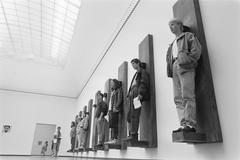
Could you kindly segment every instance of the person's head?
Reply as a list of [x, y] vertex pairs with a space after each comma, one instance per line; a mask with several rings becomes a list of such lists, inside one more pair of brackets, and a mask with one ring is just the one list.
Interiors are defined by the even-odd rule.
[[79, 116], [77, 119], [77, 125], [81, 120], [81, 118]]
[[86, 115], [86, 112], [83, 111], [82, 113], [82, 117], [83, 119]]
[[55, 133], [54, 136], [54, 138], [57, 138], [57, 133]]
[[176, 35], [178, 35], [182, 33], [183, 31], [183, 23], [180, 19], [174, 18], [170, 20], [168, 26], [169, 24], [169, 27], [172, 33]]
[[97, 94], [97, 98], [98, 102], [104, 101], [103, 100], [104, 95], [100, 92], [102, 91], [98, 91]]
[[83, 114], [81, 110], [79, 113], [79, 117], [82, 118]]
[[60, 125], [58, 128], [57, 126], [57, 131], [60, 131], [61, 129]]
[[140, 70], [140, 66], [141, 62], [139, 59], [135, 58], [131, 60], [132, 67], [136, 70]]
[[48, 141], [45, 141], [46, 146], [48, 143]]
[[112, 82], [113, 82], [112, 85], [112, 89], [115, 90], [121, 87], [122, 84], [121, 81], [116, 80], [118, 79], [113, 79]]
[[77, 114], [75, 117], [75, 122], [76, 122], [79, 116]]
[[86, 104], [83, 108], [83, 117], [85, 117], [87, 112], [87, 108]]
[[71, 123], [71, 127], [74, 127], [75, 126], [75, 122], [73, 120]]

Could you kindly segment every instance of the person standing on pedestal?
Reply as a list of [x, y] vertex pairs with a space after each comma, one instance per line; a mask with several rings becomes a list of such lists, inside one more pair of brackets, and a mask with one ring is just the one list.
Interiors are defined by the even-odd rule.
[[141, 106], [137, 108], [134, 105], [134, 100], [136, 100], [140, 101], [141, 104], [150, 99], [150, 94], [149, 90], [150, 86], [149, 76], [145, 69], [146, 65], [146, 64], [141, 62], [140, 60], [135, 58], [136, 59], [131, 60], [132, 67], [136, 70], [136, 72], [131, 82], [131, 83], [127, 96], [129, 98], [129, 102], [130, 106], [129, 107], [129, 111], [127, 116], [127, 120], [129, 124], [129, 135], [127, 139], [127, 140], [131, 140], [138, 141], [139, 117], [140, 119], [141, 110]]
[[201, 45], [199, 41], [196, 36], [192, 32], [183, 32], [183, 24], [181, 20], [174, 18], [169, 23], [169, 27], [171, 31], [176, 37], [174, 41], [170, 45], [168, 49], [167, 56], [167, 69], [168, 77], [171, 77], [173, 81], [174, 101], [176, 105], [178, 115], [180, 122], [181, 127], [172, 132], [178, 132], [182, 131], [189, 132], [196, 132], [196, 127], [197, 123], [196, 116], [196, 111], [195, 88], [195, 73], [196, 75], [195, 69], [197, 66], [198, 59], [200, 58], [201, 52]]
[[85, 149], [86, 137], [87, 132], [88, 128], [89, 119], [88, 114], [86, 110], [88, 108], [84, 107], [84, 109], [82, 113], [83, 117], [82, 122], [81, 120], [82, 125], [80, 129], [80, 143], [79, 150], [81, 150]]
[[[80, 142], [81, 136], [80, 132], [81, 134], [81, 129], [83, 126], [82, 121], [82, 117], [78, 117], [77, 121], [76, 132], [75, 148], [75, 151], [78, 152], [80, 148], [79, 149], [80, 146]], [[83, 114], [79, 115], [82, 116], [82, 115]]]
[[97, 147], [103, 147], [104, 142], [108, 141], [107, 140], [106, 137], [108, 131], [108, 123], [106, 119], [105, 118], [106, 114], [107, 116], [108, 108], [107, 103], [103, 101], [103, 94], [99, 91], [97, 94], [97, 98], [98, 102], [96, 110], [95, 118], [97, 119], [97, 123], [96, 125], [97, 129], [98, 139]]
[[59, 150], [62, 137], [61, 132], [61, 127], [59, 126], [57, 127], [57, 131], [54, 135], [54, 138], [52, 142], [52, 148], [53, 152], [52, 156], [55, 157], [59, 156], [58, 155]]
[[74, 121], [72, 121], [71, 124], [70, 138], [71, 142], [71, 149], [66, 152], [74, 152], [75, 145], [76, 133], [76, 126]]
[[110, 101], [109, 105], [110, 103], [109, 120], [109, 128], [111, 128], [111, 141], [108, 142], [109, 144], [114, 143], [112, 144], [120, 142], [119, 141], [118, 132], [119, 120], [119, 116], [122, 110], [123, 106], [123, 96], [122, 85], [121, 81], [116, 80], [118, 79], [113, 79], [112, 81], [113, 83], [111, 95]]

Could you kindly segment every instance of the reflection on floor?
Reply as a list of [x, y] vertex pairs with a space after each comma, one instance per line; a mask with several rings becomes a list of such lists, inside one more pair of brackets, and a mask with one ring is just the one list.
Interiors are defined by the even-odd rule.
[[45, 156], [0, 156], [0, 160], [102, 160], [104, 159], [90, 158], [74, 157], [60, 157], [54, 158], [47, 156], [43, 157]]

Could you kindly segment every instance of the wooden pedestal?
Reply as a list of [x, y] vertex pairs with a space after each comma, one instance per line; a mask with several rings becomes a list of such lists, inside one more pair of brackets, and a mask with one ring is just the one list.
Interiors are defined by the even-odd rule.
[[203, 133], [187, 132], [173, 132], [172, 134], [172, 138], [173, 142], [191, 143], [206, 143], [207, 141], [206, 136], [207, 135]]

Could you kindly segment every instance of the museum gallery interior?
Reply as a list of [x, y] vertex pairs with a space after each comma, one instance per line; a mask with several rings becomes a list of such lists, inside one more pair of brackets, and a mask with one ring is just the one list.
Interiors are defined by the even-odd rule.
[[0, 160], [38, 160], [61, 159], [67, 160], [80, 159], [123, 159], [186, 160], [240, 160], [240, 133], [239, 117], [240, 109], [239, 95], [240, 85], [239, 63], [240, 9], [240, 0], [234, 0], [85, 0], [0, 0], [0, 126], [1, 130], [0, 139]]

